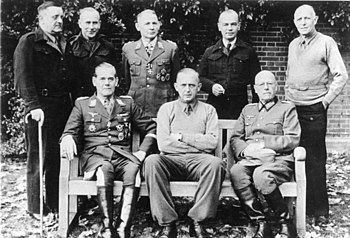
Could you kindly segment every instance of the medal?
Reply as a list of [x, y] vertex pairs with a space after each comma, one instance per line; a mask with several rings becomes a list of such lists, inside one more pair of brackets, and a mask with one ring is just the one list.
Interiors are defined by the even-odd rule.
[[96, 130], [96, 126], [93, 124], [91, 124], [88, 129], [89, 129], [90, 132], [95, 132]]
[[123, 133], [119, 133], [118, 135], [118, 139], [121, 140], [125, 139], [124, 138], [124, 134]]
[[117, 131], [121, 132], [123, 130], [124, 126], [122, 124], [118, 124], [116, 127]]
[[111, 122], [109, 120], [107, 123], [107, 127], [109, 128], [111, 126]]

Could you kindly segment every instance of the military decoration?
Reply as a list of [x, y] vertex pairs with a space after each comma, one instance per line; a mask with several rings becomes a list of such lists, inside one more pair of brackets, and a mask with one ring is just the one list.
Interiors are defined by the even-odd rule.
[[118, 124], [116, 127], [117, 131], [119, 132], [123, 131], [124, 127], [122, 124]]
[[123, 140], [124, 138], [124, 132], [123, 134], [122, 132], [118, 134], [118, 138], [119, 140]]
[[168, 73], [167, 72], [166, 68], [162, 68], [158, 74], [156, 75], [156, 79], [159, 81], [166, 82], [164, 81], [169, 81], [170, 79], [170, 74]]
[[90, 101], [90, 105], [88, 106], [92, 107], [95, 107], [96, 105], [96, 99], [94, 99]]
[[93, 124], [91, 124], [88, 128], [90, 132], [95, 132], [96, 130], [96, 126]]
[[146, 65], [146, 69], [148, 73], [149, 74], [153, 74], [153, 72], [152, 67], [153, 67], [151, 63], [147, 63]]

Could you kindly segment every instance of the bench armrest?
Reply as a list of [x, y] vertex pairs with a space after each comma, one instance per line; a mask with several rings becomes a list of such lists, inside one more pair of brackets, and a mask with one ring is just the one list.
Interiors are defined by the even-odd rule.
[[77, 156], [76, 155], [72, 161], [71, 159], [71, 161], [65, 158], [61, 157], [61, 161], [60, 176], [62, 178], [73, 179], [78, 177], [79, 175], [79, 160]]
[[305, 167], [306, 151], [303, 147], [298, 147], [294, 149], [295, 167], [295, 179], [297, 183], [306, 183]]

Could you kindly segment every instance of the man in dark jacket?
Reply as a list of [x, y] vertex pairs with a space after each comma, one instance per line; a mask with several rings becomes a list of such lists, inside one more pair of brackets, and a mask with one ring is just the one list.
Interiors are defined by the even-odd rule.
[[255, 75], [260, 71], [260, 65], [256, 53], [252, 47], [237, 37], [237, 34], [240, 28], [239, 17], [235, 11], [231, 10], [226, 10], [220, 14], [218, 22], [218, 28], [222, 35], [222, 39], [212, 46], [207, 48], [200, 62], [199, 69], [199, 73], [202, 84], [202, 89], [209, 94], [207, 102], [215, 107], [218, 113], [219, 119], [237, 119], [242, 109], [248, 102], [247, 85], [251, 85], [252, 97], [253, 102], [259, 101], [253, 87]]
[[[113, 237], [114, 232], [112, 227], [113, 215], [113, 183], [115, 179], [123, 181], [123, 189], [121, 197], [121, 208], [119, 216], [119, 224], [117, 230], [118, 238], [130, 237], [131, 218], [134, 210], [138, 195], [139, 187], [136, 189], [137, 181], [137, 175], [141, 163], [149, 152], [155, 142], [155, 122], [149, 118], [145, 117], [141, 109], [135, 105], [131, 97], [127, 96], [115, 97], [114, 93], [118, 80], [115, 69], [111, 64], [103, 63], [96, 67], [95, 74], [93, 77], [93, 84], [96, 88], [96, 94], [89, 98], [77, 99], [62, 136], [61, 145], [61, 154], [71, 160], [74, 154], [77, 154], [77, 144], [81, 141], [83, 145], [82, 152], [80, 155], [80, 165], [81, 169], [84, 173], [84, 179], [97, 179], [97, 196], [103, 218], [104, 229], [102, 231], [102, 237]], [[140, 147], [139, 151], [131, 153], [131, 129], [136, 127], [146, 135]]]
[[60, 158], [58, 142], [72, 107], [69, 93], [71, 90], [71, 82], [68, 74], [70, 65], [70, 46], [60, 34], [62, 30], [62, 23], [63, 12], [62, 8], [53, 2], [45, 2], [38, 7], [38, 12], [39, 28], [34, 32], [28, 33], [21, 37], [14, 53], [14, 67], [15, 87], [20, 96], [24, 99], [26, 114], [31, 116], [25, 127], [25, 135], [27, 150], [27, 182], [28, 212], [39, 220], [40, 204], [40, 188], [38, 144], [38, 121], [43, 127], [43, 150], [46, 192], [46, 202], [49, 209], [56, 213], [58, 209], [58, 180], [60, 168]]
[[91, 78], [94, 72], [96, 66], [103, 62], [107, 62], [116, 67], [117, 65], [117, 59], [116, 52], [112, 43], [106, 40], [105, 36], [98, 33], [101, 26], [100, 15], [98, 11], [91, 7], [80, 9], [80, 14], [78, 23], [81, 30], [80, 34], [73, 36], [70, 40], [73, 49], [75, 69], [76, 74], [75, 77], [75, 89], [77, 90], [74, 94], [74, 99], [83, 96], [91, 96], [95, 91], [95, 87], [92, 85]]

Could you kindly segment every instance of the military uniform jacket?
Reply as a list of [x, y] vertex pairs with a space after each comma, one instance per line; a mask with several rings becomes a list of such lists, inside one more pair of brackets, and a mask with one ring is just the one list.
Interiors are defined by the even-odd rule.
[[277, 154], [275, 159], [281, 159], [289, 161], [294, 161], [294, 158], [292, 154], [293, 150], [299, 145], [301, 131], [295, 106], [292, 103], [284, 101], [281, 102], [276, 99], [276, 103], [268, 109], [263, 109], [259, 110], [259, 103], [254, 103], [246, 105], [237, 121], [232, 135], [230, 141], [231, 147], [233, 150], [235, 156], [238, 160], [242, 159], [241, 154], [248, 144], [254, 142], [259, 142], [264, 141], [265, 147], [274, 150]]
[[82, 144], [82, 152], [80, 156], [80, 164], [81, 168], [84, 172], [93, 170], [97, 167], [100, 160], [110, 160], [114, 152], [118, 153], [137, 164], [141, 164], [139, 160], [131, 154], [131, 136], [132, 130], [137, 129], [146, 134], [145, 138], [140, 146], [140, 150], [148, 152], [156, 142], [155, 137], [156, 126], [154, 121], [144, 116], [142, 110], [134, 104], [133, 100], [129, 97], [120, 97], [116, 99], [112, 113], [109, 115], [100, 101], [94, 94], [91, 98], [76, 100], [75, 105], [67, 122], [62, 137], [66, 135], [72, 135], [77, 145]]
[[20, 96], [24, 99], [27, 113], [28, 112], [35, 109], [45, 107], [50, 102], [50, 98], [54, 97], [56, 99], [63, 96], [67, 97], [72, 88], [72, 78], [70, 74], [71, 70], [71, 49], [69, 44], [64, 37], [60, 37], [59, 42], [60, 46], [50, 41], [47, 36], [39, 26], [36, 31], [25, 34], [20, 39], [14, 53], [14, 75], [15, 87]]
[[146, 53], [146, 50], [141, 40], [127, 43], [123, 47], [122, 60], [124, 77], [123, 78], [125, 84], [128, 90], [128, 94], [134, 98], [136, 104], [144, 110], [147, 116], [156, 117], [159, 108], [163, 103], [174, 100], [175, 94], [173, 88], [173, 83], [175, 82], [177, 73], [180, 68], [178, 53], [178, 48], [175, 43], [158, 38], [157, 42], [150, 56]]
[[94, 94], [95, 88], [92, 83], [92, 76], [94, 73], [96, 66], [103, 62], [107, 62], [111, 64], [117, 68], [117, 54], [112, 43], [106, 40], [104, 35], [100, 34], [97, 35], [95, 40], [89, 45], [88, 41], [81, 34], [74, 36], [69, 40], [72, 46], [72, 50], [74, 58], [75, 83], [74, 90], [75, 88], [74, 98], [82, 96], [90, 96]]
[[[237, 38], [235, 47], [228, 53], [221, 39], [214, 45], [206, 49], [200, 62], [199, 67], [199, 74], [202, 84], [202, 89], [211, 95], [213, 95], [212, 90], [212, 86], [217, 83], [222, 85], [225, 89], [225, 95], [230, 96], [247, 95], [247, 85], [253, 85], [254, 83], [255, 76], [260, 70], [260, 64], [256, 53], [250, 45]], [[253, 102], [257, 102], [258, 98], [252, 86]]]

